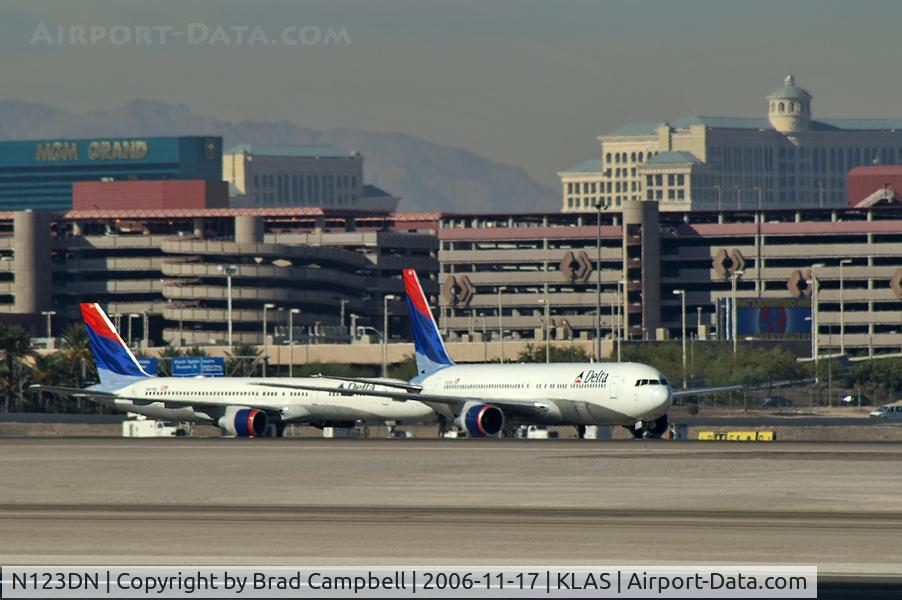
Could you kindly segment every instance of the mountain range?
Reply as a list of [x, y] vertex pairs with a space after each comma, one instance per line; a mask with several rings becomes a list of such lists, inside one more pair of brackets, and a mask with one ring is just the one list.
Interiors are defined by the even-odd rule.
[[270, 144], [331, 145], [347, 151], [357, 150], [364, 155], [365, 180], [403, 199], [399, 210], [410, 211], [482, 212], [530, 212], [556, 209], [560, 204], [557, 192], [533, 180], [523, 169], [491, 160], [460, 148], [438, 144], [407, 134], [350, 129], [315, 130], [289, 121], [246, 121], [233, 122], [195, 113], [189, 107], [142, 99], [134, 99], [117, 108], [79, 113], [64, 111], [44, 104], [9, 99], [0, 101], [0, 139], [38, 139], [72, 137], [117, 136], [222, 135], [225, 149], [238, 143]]

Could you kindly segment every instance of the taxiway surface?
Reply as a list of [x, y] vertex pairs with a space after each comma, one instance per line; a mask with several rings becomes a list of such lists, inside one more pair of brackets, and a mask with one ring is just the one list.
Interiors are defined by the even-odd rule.
[[0, 561], [9, 564], [519, 564], [816, 564], [822, 573], [867, 575], [902, 574], [902, 478], [897, 477], [902, 443], [775, 443], [541, 440], [432, 440], [2, 439], [0, 447]]

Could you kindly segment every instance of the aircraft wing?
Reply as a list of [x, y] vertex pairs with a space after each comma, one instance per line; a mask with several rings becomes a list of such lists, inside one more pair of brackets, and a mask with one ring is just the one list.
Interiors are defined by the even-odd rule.
[[[91, 400], [103, 400], [112, 402], [116, 400], [122, 400], [129, 401], [138, 406], [158, 405], [170, 408], [216, 406], [227, 406], [232, 403], [213, 402], [196, 399], [192, 400], [160, 399], [127, 396], [104, 391], [70, 387], [37, 384], [33, 384], [27, 389]], [[241, 404], [241, 405], [269, 412], [282, 412], [285, 406], [276, 406], [251, 402]]]
[[733, 386], [712, 387], [681, 390], [672, 390], [671, 394], [673, 398], [702, 395], [737, 391], [745, 388], [747, 386], [739, 385], [731, 385]]
[[370, 378], [352, 377], [329, 375], [317, 374], [310, 377], [317, 378], [344, 381], [356, 383], [376, 385], [399, 389], [411, 392], [418, 392], [422, 390], [422, 386], [397, 380], [378, 378]]
[[[350, 388], [335, 388], [321, 387], [301, 384], [271, 383], [260, 382], [252, 384], [266, 387], [296, 389], [327, 393], [335, 393], [347, 396], [362, 396], [388, 398], [397, 401], [418, 401], [428, 405], [439, 405], [448, 407], [458, 413], [462, 406], [468, 402], [476, 402], [495, 405], [508, 413], [526, 417], [541, 417], [553, 409], [555, 404], [553, 400], [536, 401], [532, 400], [508, 399], [495, 398], [489, 399], [477, 397], [436, 395], [413, 391], [360, 389]], [[351, 381], [360, 382], [359, 378]]]

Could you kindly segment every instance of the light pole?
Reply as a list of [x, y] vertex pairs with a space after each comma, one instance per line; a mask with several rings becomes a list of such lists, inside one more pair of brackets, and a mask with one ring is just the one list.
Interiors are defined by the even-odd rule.
[[844, 265], [852, 264], [852, 259], [841, 259], [839, 264], [840, 282], [839, 294], [840, 312], [840, 354], [845, 354], [844, 337], [844, 273], [843, 269]]
[[601, 356], [601, 288], [602, 284], [601, 263], [601, 231], [602, 233], [601, 219], [603, 204], [599, 199], [595, 205], [597, 212], [596, 245], [596, 342], [596, 362], [600, 362]]
[[346, 299], [341, 299], [340, 302], [340, 327], [344, 329], [345, 323], [346, 307], [349, 301]]
[[149, 349], [149, 315], [147, 311], [142, 313], [142, 347], [145, 352]]
[[818, 371], [819, 361], [819, 308], [818, 303], [819, 285], [816, 273], [817, 269], [824, 267], [824, 263], [816, 263], [811, 266], [812, 302], [812, 329], [814, 362], [815, 366], [815, 384], [819, 383], [819, 375]]
[[230, 352], [233, 348], [233, 329], [232, 306], [232, 277], [237, 270], [237, 266], [233, 264], [226, 265], [218, 265], [218, 270], [226, 275], [227, 285], [227, 342]]
[[626, 288], [625, 281], [618, 281], [617, 290], [618, 312], [618, 329], [616, 342], [617, 350], [617, 363], [621, 362], [621, 354], [622, 342], [625, 338], [626, 334], [625, 321], [627, 317], [626, 312], [624, 308], [626, 303]]
[[51, 324], [51, 320], [52, 316], [56, 315], [56, 311], [50, 310], [46, 311], [41, 311], [41, 314], [46, 317], [46, 332], [48, 348], [49, 349], [51, 348], [52, 330]]
[[682, 352], [682, 363], [683, 385], [683, 389], [687, 389], [688, 385], [687, 378], [687, 350], [686, 327], [686, 291], [682, 289], [673, 290], [673, 294], [681, 296], [681, 320]]
[[267, 377], [268, 349], [268, 343], [267, 336], [268, 332], [267, 321], [267, 310], [275, 308], [275, 304], [271, 303], [267, 303], [263, 305], [263, 314], [262, 329], [263, 337], [262, 341], [263, 351], [263, 355], [262, 376]]
[[293, 362], [294, 357], [293, 353], [294, 347], [293, 324], [293, 318], [295, 314], [300, 314], [300, 309], [296, 308], [292, 308], [289, 312], [289, 377], [293, 377]]
[[715, 185], [714, 184], [713, 189], [715, 189], [717, 193], [718, 203], [718, 210], [722, 212], [722, 190], [720, 185]]
[[387, 355], [388, 329], [389, 314], [388, 311], [388, 301], [397, 299], [397, 297], [391, 294], [386, 294], [383, 299], [383, 326], [382, 349], [382, 377], [387, 377]]
[[127, 315], [128, 329], [128, 345], [131, 349], [132, 343], [132, 318], [140, 318], [140, 315], [135, 313], [131, 313]]
[[735, 185], [734, 188], [736, 192], [737, 204], [737, 210], [742, 208], [741, 207], [741, 188], [739, 185]]
[[540, 304], [544, 305], [544, 335], [546, 364], [550, 363], [550, 340], [549, 323], [550, 301], [546, 299], [538, 299]]
[[731, 280], [731, 334], [733, 346], [733, 350], [734, 358], [737, 354], [738, 350], [738, 329], [736, 319], [737, 321], [737, 309], [736, 305], [737, 299], [737, 281], [745, 272], [741, 270], [737, 270], [732, 273]]
[[504, 333], [503, 329], [502, 306], [502, 301], [501, 292], [506, 289], [506, 286], [500, 286], [497, 288], [498, 306], [498, 324], [500, 344], [500, 364], [504, 364]]
[[700, 329], [702, 325], [702, 307], [699, 305], [696, 310], [697, 314], [697, 324], [696, 339], [699, 340], [700, 338]]
[[482, 321], [482, 337], [483, 341], [484, 361], [488, 362], [488, 356], [487, 352], [488, 350], [487, 343], [487, 336], [486, 321], [485, 316], [481, 317]]

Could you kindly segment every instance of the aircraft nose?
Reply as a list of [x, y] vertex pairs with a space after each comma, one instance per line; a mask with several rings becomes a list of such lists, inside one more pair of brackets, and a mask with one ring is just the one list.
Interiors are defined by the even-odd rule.
[[670, 408], [672, 399], [671, 388], [668, 386], [656, 386], [656, 388], [651, 391], [651, 399], [656, 409], [662, 409], [665, 411]]

